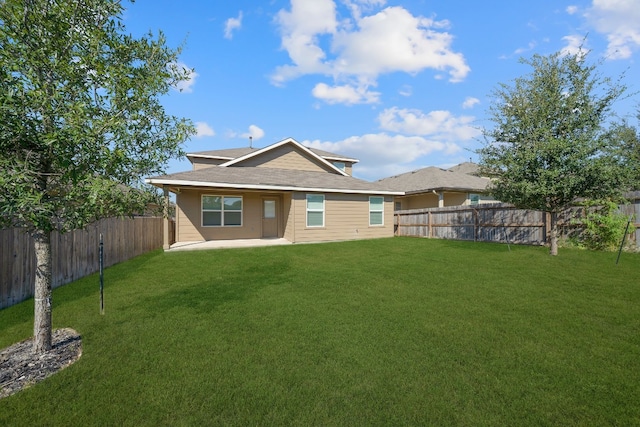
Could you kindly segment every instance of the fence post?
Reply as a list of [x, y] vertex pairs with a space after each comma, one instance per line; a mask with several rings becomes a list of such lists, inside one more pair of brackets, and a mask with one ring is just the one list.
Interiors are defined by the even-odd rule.
[[103, 235], [104, 234], [100, 233], [99, 240], [99, 265], [100, 299], [100, 314], [104, 316], [104, 299], [103, 295], [104, 281], [103, 270], [104, 272], [103, 255]]
[[477, 242], [478, 240], [479, 228], [479, 220], [478, 213], [477, 209], [473, 209], [474, 232], [474, 242]]
[[169, 238], [169, 189], [168, 185], [163, 185], [163, 249], [167, 251], [170, 247]]

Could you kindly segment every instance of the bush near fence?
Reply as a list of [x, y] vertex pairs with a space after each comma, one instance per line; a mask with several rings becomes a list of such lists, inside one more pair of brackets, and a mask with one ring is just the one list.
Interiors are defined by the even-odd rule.
[[[395, 235], [406, 236], [507, 243], [537, 245], [545, 245], [549, 242], [550, 214], [546, 212], [522, 209], [502, 203], [468, 206], [456, 206], [395, 211]], [[584, 217], [584, 207], [572, 207], [557, 215], [560, 239], [574, 237], [581, 233], [581, 225], [573, 219]], [[628, 216], [640, 217], [640, 204], [638, 200], [633, 204], [620, 206], [621, 212]], [[636, 231], [629, 238], [638, 245], [639, 241], [638, 237], [640, 224], [635, 223]]]
[[[105, 267], [121, 262], [163, 246], [163, 219], [156, 217], [136, 217], [134, 218], [114, 218], [104, 219], [93, 224], [84, 229], [61, 234], [53, 231], [51, 238], [52, 262], [52, 288], [58, 287], [98, 271], [99, 267], [99, 235], [103, 234], [103, 258]], [[0, 309], [16, 304], [33, 296], [35, 272], [35, 259], [33, 239], [23, 228], [0, 229]]]

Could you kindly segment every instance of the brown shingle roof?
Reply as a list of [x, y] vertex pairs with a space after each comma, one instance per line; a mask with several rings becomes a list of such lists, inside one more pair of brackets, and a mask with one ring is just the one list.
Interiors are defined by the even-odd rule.
[[454, 166], [448, 169], [448, 170], [452, 171], [466, 174], [470, 175], [479, 176], [479, 168], [478, 164], [471, 162], [464, 162], [462, 163]]
[[212, 166], [193, 171], [183, 172], [149, 178], [147, 182], [159, 186], [165, 184], [178, 187], [183, 186], [219, 187], [245, 189], [268, 189], [290, 191], [315, 191], [374, 194], [401, 194], [401, 192], [391, 190], [386, 185], [379, 183], [373, 183], [348, 176], [324, 172], [268, 168], [264, 167], [228, 167]]
[[451, 170], [447, 170], [432, 166], [391, 177], [382, 179], [377, 182], [397, 191], [403, 191], [407, 193], [414, 193], [425, 192], [435, 190], [449, 190], [485, 192], [490, 181], [488, 178], [482, 178]]
[[245, 155], [260, 150], [256, 148], [244, 147], [240, 148], [236, 148], [216, 150], [198, 151], [200, 152], [187, 153], [187, 157], [212, 157], [224, 159], [234, 159]]
[[[238, 148], [215, 150], [211, 150], [188, 153], [186, 157], [209, 157], [232, 160], [260, 150], [261, 148], [242, 147]], [[336, 160], [342, 160], [350, 162], [357, 163], [358, 160], [347, 156], [313, 148], [305, 147], [307, 148], [319, 156], [327, 159]]]

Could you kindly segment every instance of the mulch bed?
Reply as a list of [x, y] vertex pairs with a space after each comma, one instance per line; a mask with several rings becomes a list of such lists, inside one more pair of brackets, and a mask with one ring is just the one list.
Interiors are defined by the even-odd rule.
[[82, 343], [80, 335], [74, 330], [69, 328], [55, 330], [52, 335], [52, 349], [48, 352], [39, 356], [33, 353], [33, 337], [17, 343], [0, 351], [0, 399], [11, 395], [23, 389], [39, 382], [70, 365], [79, 359], [82, 353]]

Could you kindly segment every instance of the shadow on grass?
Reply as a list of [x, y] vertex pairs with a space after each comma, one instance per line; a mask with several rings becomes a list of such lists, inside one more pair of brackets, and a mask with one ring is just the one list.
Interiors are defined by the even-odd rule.
[[[54, 309], [94, 295], [97, 300], [100, 289], [100, 279], [99, 272], [96, 272], [70, 283], [57, 288], [54, 291], [53, 301]], [[133, 277], [146, 265], [154, 261], [163, 255], [162, 250], [156, 250], [136, 257], [123, 263], [119, 263], [104, 269], [104, 285], [105, 287], [117, 284], [121, 281], [126, 282], [128, 278]]]
[[149, 313], [162, 313], [168, 310], [183, 308], [203, 313], [214, 312], [220, 305], [248, 300], [261, 290], [270, 286], [278, 286], [289, 283], [289, 263], [283, 260], [279, 260], [262, 265], [257, 264], [247, 265], [245, 269], [229, 271], [228, 269], [219, 272], [213, 267], [211, 277], [196, 281], [191, 277], [185, 277], [185, 280], [174, 282], [174, 286], [168, 290], [151, 295], [136, 301], [135, 306], [142, 307]]

